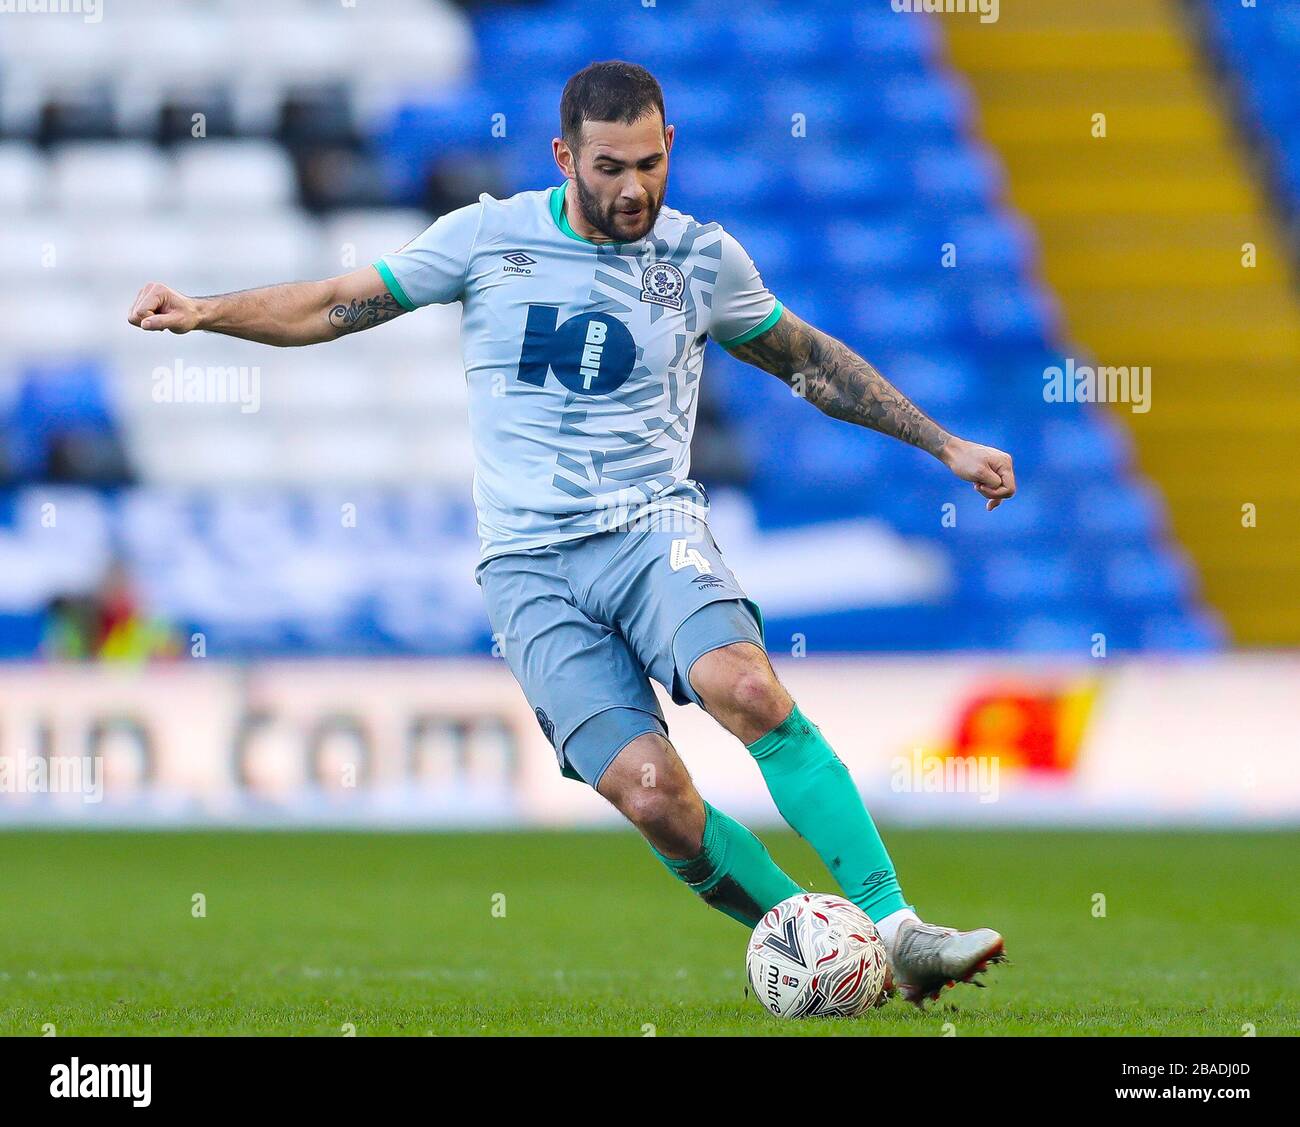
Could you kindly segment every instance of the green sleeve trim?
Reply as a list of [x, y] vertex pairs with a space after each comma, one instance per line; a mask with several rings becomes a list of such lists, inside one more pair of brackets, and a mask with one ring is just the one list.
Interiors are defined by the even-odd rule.
[[773, 309], [760, 323], [748, 331], [730, 340], [717, 342], [724, 348], [730, 349], [747, 343], [770, 330], [777, 323], [784, 311], [782, 303], [778, 299]]
[[385, 261], [382, 258], [372, 263], [392, 295], [405, 310], [414, 311], [418, 308], [416, 304], [412, 302]]

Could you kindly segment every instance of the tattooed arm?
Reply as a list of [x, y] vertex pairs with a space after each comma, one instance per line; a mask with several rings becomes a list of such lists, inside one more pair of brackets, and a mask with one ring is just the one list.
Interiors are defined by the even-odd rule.
[[181, 334], [197, 328], [278, 346], [306, 345], [326, 341], [391, 320], [404, 312], [372, 265], [351, 273], [319, 281], [291, 283], [208, 297], [189, 297], [158, 283], [149, 283], [138, 293], [128, 317], [130, 323], [149, 331], [169, 330]]
[[944, 463], [960, 479], [971, 482], [992, 509], [1015, 494], [1015, 484], [1011, 457], [1002, 451], [954, 437], [926, 415], [872, 366], [841, 342], [807, 324], [786, 310], [772, 328], [751, 341], [730, 349], [735, 356], [778, 377], [828, 415], [890, 435], [928, 452]]

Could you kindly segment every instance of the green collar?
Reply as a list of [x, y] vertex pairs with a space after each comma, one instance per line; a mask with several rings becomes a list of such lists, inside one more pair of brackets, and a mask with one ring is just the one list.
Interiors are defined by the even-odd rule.
[[604, 246], [619, 247], [637, 245], [633, 243], [617, 242], [598, 243], [585, 238], [574, 231], [565, 214], [566, 184], [558, 186], [551, 189], [549, 200], [550, 210], [554, 221], [561, 232], [570, 238], [591, 246]]

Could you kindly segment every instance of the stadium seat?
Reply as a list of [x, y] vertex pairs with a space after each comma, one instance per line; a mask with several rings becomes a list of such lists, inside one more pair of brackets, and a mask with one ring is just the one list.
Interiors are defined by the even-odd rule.
[[[1209, 649], [1222, 641], [1170, 536], [1163, 499], [1135, 472], [1128, 434], [1100, 409], [1046, 403], [1041, 375], [1068, 352], [1054, 296], [1040, 281], [1036, 237], [1006, 202], [1003, 167], [979, 137], [971, 92], [945, 61], [936, 23], [845, 0], [762, 6], [738, 29], [707, 0], [622, 9], [595, 23], [585, 0], [459, 9], [438, 0], [392, 0], [379, 12], [290, 0], [269, 13], [259, 0], [228, 0], [160, 13], [146, 0], [117, 0], [112, 22], [61, 39], [58, 59], [46, 21], [18, 21], [0, 42], [0, 208], [25, 219], [0, 226], [1, 299], [33, 311], [10, 326], [0, 385], [7, 455], [22, 474], [37, 473], [48, 419], [60, 415], [123, 439], [143, 483], [111, 496], [87, 492], [83, 562], [50, 573], [83, 584], [109, 555], [111, 528], [152, 602], [178, 621], [204, 623], [232, 653], [463, 652], [485, 636], [471, 574], [476, 548], [469, 488], [472, 471], [456, 308], [431, 307], [321, 348], [274, 350], [220, 336], [142, 334], [125, 324], [126, 306], [143, 281], [162, 279], [190, 292], [214, 292], [356, 269], [415, 238], [435, 217], [420, 206], [329, 210], [311, 159], [335, 147], [325, 180], [352, 177], [377, 199], [421, 205], [447, 169], [497, 168], [511, 191], [558, 183], [549, 145], [571, 59], [622, 53], [645, 60], [661, 78], [677, 133], [670, 204], [733, 232], [787, 308], [859, 349], [949, 428], [1015, 452], [1022, 494], [990, 520], [980, 499], [915, 449], [825, 418], [781, 383], [710, 346], [704, 379], [722, 414], [721, 435], [754, 470], [747, 492], [717, 500], [718, 521], [746, 513], [733, 535], [748, 545], [815, 543], [841, 525], [874, 528], [902, 554], [880, 557], [925, 571], [937, 586], [868, 609], [849, 601], [801, 612], [797, 622], [820, 647], [1077, 649], [1098, 628], [1130, 648]], [[1269, 14], [1268, 31], [1214, 12], [1217, 40], [1231, 65], [1261, 64], [1239, 80], [1255, 127], [1275, 139], [1279, 177], [1300, 186], [1300, 129], [1288, 86], [1296, 42], [1292, 20]], [[256, 403], [167, 401], [177, 368], [256, 370]], [[18, 569], [0, 590], [1, 654], [55, 586], [37, 569]], [[31, 548], [30, 497], [0, 490], [0, 562]], [[208, 137], [190, 136], [188, 105], [210, 106]], [[341, 506], [357, 505], [355, 526], [340, 521]]]
[[266, 142], [207, 140], [203, 144], [179, 147], [175, 159], [175, 183], [179, 199], [188, 207], [195, 210], [250, 210], [279, 209], [290, 204], [296, 196], [296, 182], [292, 164], [287, 154], [277, 146]]
[[7, 214], [25, 211], [37, 205], [44, 187], [46, 173], [44, 160], [35, 146], [19, 141], [0, 141], [0, 208]]
[[107, 210], [153, 212], [166, 205], [172, 190], [171, 167], [161, 151], [149, 145], [129, 142], [89, 142], [59, 147], [50, 158], [50, 194], [55, 205], [69, 212], [83, 213]]

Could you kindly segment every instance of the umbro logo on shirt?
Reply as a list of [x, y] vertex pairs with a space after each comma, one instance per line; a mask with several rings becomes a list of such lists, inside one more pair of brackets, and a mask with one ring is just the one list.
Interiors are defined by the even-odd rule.
[[532, 271], [528, 267], [536, 264], [536, 260], [521, 251], [514, 251], [504, 255], [504, 261], [511, 264], [505, 267], [505, 272], [526, 275], [531, 275]]

